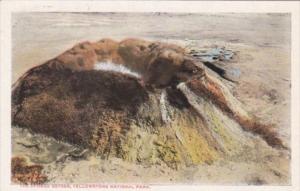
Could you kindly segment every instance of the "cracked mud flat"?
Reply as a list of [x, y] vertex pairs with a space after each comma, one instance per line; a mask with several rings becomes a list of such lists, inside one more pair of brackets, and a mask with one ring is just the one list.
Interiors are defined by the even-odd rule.
[[[233, 83], [221, 78], [220, 79], [234, 94], [243, 104], [247, 110], [256, 115], [264, 122], [275, 124], [284, 145], [289, 145], [290, 133], [289, 121], [290, 93], [290, 66], [289, 49], [290, 43], [289, 34], [288, 15], [247, 14], [219, 15], [170, 15], [166, 14], [156, 15], [143, 15], [143, 19], [137, 19], [136, 15], [130, 16], [125, 16], [126, 25], [118, 22], [121, 16], [108, 14], [103, 15], [91, 14], [42, 14], [42, 19], [31, 14], [24, 15], [17, 15], [14, 20], [13, 39], [13, 71], [14, 81], [32, 67], [56, 56], [61, 52], [71, 47], [76, 43], [87, 39], [91, 41], [107, 37], [119, 39], [131, 36], [174, 43], [190, 49], [196, 48], [209, 50], [215, 47], [225, 47], [237, 53], [236, 57], [229, 64], [241, 70], [241, 75], [238, 83]], [[289, 170], [290, 154], [288, 150], [274, 149], [269, 146], [262, 140], [256, 137], [253, 145], [244, 148], [239, 152], [226, 158], [215, 161], [211, 164], [192, 165], [180, 167], [176, 170], [168, 167], [165, 163], [159, 162], [154, 165], [150, 165], [127, 162], [119, 158], [112, 157], [106, 160], [99, 157], [92, 152], [84, 153], [79, 159], [67, 153], [74, 151], [74, 146], [38, 134], [34, 134], [18, 128], [12, 128], [13, 156], [25, 156], [31, 163], [43, 165], [49, 179], [48, 183], [61, 183], [116, 182], [177, 183], [222, 184], [264, 184], [285, 185], [290, 183], [290, 174]], [[154, 27], [159, 20], [162, 26], [167, 23], [169, 27]], [[207, 69], [208, 74], [219, 78], [215, 73]], [[253, 23], [260, 26], [251, 31]], [[185, 25], [177, 25], [184, 20]], [[58, 21], [58, 19], [65, 18], [64, 22]], [[82, 148], [76, 148], [81, 154]], [[148, 21], [141, 25], [141, 20]], [[120, 25], [122, 30], [116, 30]], [[187, 30], [182, 32], [181, 27]], [[110, 21], [116, 21], [115, 25]], [[94, 174], [91, 178], [88, 174]]]

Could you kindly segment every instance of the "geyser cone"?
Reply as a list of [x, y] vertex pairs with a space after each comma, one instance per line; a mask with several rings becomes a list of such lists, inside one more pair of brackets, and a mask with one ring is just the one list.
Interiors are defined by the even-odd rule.
[[[131, 39], [120, 42], [105, 39], [95, 43], [86, 42], [77, 45], [57, 57], [41, 65], [31, 69], [19, 79], [13, 88], [12, 96], [12, 114], [13, 124], [40, 133], [93, 150], [104, 157], [116, 156], [129, 161], [153, 164], [163, 162], [172, 168], [177, 168], [181, 165], [211, 163], [221, 157], [229, 156], [240, 151], [245, 145], [249, 146], [254, 145], [258, 138], [251, 133], [261, 136], [271, 146], [282, 147], [281, 141], [270, 127], [257, 122], [242, 108], [240, 103], [218, 79], [207, 74], [202, 63], [194, 60], [188, 56], [182, 48], [175, 45]], [[102, 63], [109, 65], [98, 65]]]

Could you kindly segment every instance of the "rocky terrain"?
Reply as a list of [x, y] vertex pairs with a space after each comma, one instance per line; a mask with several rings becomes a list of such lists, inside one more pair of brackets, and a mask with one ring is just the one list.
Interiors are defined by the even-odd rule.
[[[12, 125], [28, 129], [35, 133], [40, 133], [97, 153], [103, 159], [115, 157], [131, 162], [152, 165], [159, 163], [165, 163], [168, 167], [176, 170], [182, 166], [187, 166], [201, 164], [211, 164], [220, 158], [230, 157], [242, 152], [246, 147], [255, 148], [260, 136], [269, 146], [281, 149], [286, 148], [271, 125], [262, 124], [255, 118], [244, 110], [239, 102], [222, 82], [206, 72], [203, 63], [189, 56], [183, 49], [176, 45], [135, 39], [129, 39], [119, 42], [108, 39], [104, 39], [94, 43], [86, 42], [76, 45], [71, 49], [39, 66], [32, 68], [19, 79], [13, 86], [12, 99]], [[100, 70], [103, 63], [117, 67], [122, 65], [124, 70], [112, 69]]]
[[[241, 93], [235, 88], [244, 83], [243, 69], [239, 62], [246, 63], [249, 59], [243, 50], [251, 48], [239, 46], [213, 47], [189, 43], [184, 45], [174, 42], [153, 41], [138, 39], [127, 39], [118, 41], [107, 38], [93, 42], [82, 42], [45, 63], [31, 68], [14, 83], [12, 95], [13, 155], [13, 181], [19, 183], [35, 183], [110, 182], [114, 181], [129, 182], [165, 183], [174, 181], [178, 183], [201, 183], [270, 184], [289, 184], [289, 141], [276, 125], [259, 113], [255, 113], [249, 105], [239, 102], [248, 97], [241, 97]], [[280, 96], [274, 89], [266, 94], [271, 101], [278, 103]], [[93, 172], [93, 177], [87, 176]]]

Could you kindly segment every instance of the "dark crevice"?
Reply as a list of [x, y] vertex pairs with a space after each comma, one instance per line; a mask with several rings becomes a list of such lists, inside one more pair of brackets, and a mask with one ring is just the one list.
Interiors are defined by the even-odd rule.
[[220, 67], [219, 67], [214, 64], [210, 62], [203, 62], [205, 66], [209, 68], [215, 72], [221, 77], [226, 80], [234, 83], [236, 83], [238, 82], [230, 78], [225, 75], [226, 73], [226, 71]]
[[178, 89], [175, 87], [169, 87], [167, 88], [166, 89], [168, 101], [170, 102], [171, 106], [172, 105], [178, 108], [178, 109], [189, 108], [190, 106], [190, 105], [187, 99], [183, 93]]
[[209, 62], [203, 62], [205, 66], [209, 68], [215, 72], [219, 75], [224, 78], [223, 75], [224, 77], [225, 71], [225, 70]]

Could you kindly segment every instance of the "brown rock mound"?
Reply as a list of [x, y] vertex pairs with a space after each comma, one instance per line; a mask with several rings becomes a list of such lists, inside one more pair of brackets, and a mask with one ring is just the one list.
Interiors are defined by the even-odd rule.
[[[12, 123], [18, 126], [84, 147], [91, 148], [96, 151], [104, 157], [112, 155], [131, 161], [153, 163], [157, 160], [161, 160], [174, 169], [181, 163], [187, 164], [204, 162], [209, 163], [225, 153], [229, 153], [252, 141], [252, 138], [240, 131], [240, 127], [260, 135], [272, 146], [282, 147], [282, 143], [277, 137], [276, 133], [266, 126], [260, 124], [239, 106], [239, 102], [234, 98], [226, 87], [217, 79], [207, 75], [201, 63], [195, 61], [186, 55], [183, 49], [175, 45], [134, 39], [129, 39], [119, 42], [108, 39], [104, 39], [94, 43], [87, 42], [81, 43], [46, 63], [31, 69], [19, 79], [13, 88], [12, 97]], [[125, 72], [113, 70], [107, 71], [95, 69], [97, 65], [105, 62], [124, 67], [140, 74], [140, 79]]]

